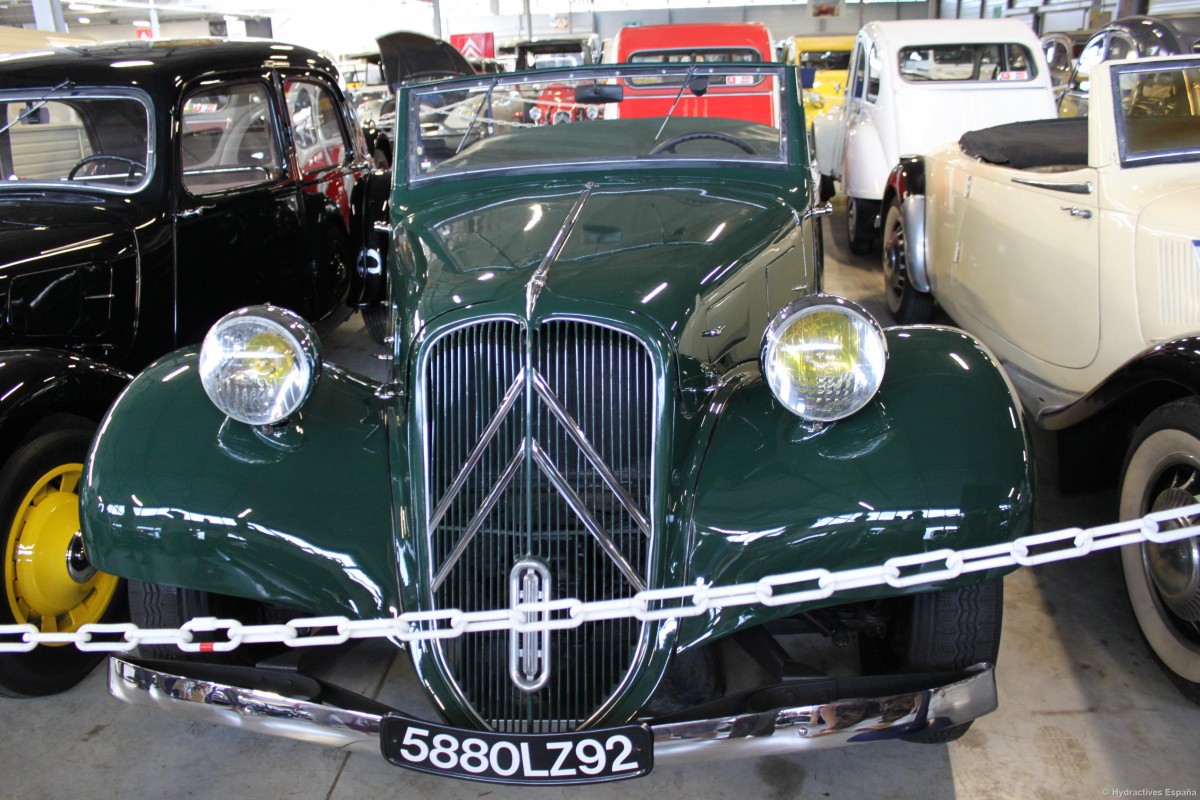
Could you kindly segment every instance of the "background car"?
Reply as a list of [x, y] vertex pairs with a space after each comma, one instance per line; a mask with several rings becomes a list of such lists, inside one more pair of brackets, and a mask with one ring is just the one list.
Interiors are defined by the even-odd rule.
[[806, 35], [787, 38], [781, 57], [787, 63], [793, 64], [801, 69], [812, 71], [811, 86], [803, 92], [805, 117], [809, 125], [816, 115], [834, 110], [843, 103], [851, 52], [856, 38], [852, 35]]
[[[617, 63], [648, 65], [769, 62], [773, 60], [770, 33], [762, 23], [697, 23], [672, 25], [628, 26], [619, 31], [612, 48], [613, 57]], [[670, 83], [649, 77], [625, 82], [625, 101], [612, 112], [626, 118], [664, 116], [674, 104], [679, 115], [723, 115], [739, 119], [752, 119], [767, 125], [777, 125], [780, 111], [776, 104], [780, 89], [770, 80], [756, 80], [744, 84], [723, 82], [730, 81], [753, 80], [747, 76], [731, 75], [707, 84], [702, 92], [687, 92], [677, 96], [662, 89]]]
[[1052, 117], [1056, 113], [1049, 72], [1036, 37], [1027, 25], [1015, 20], [924, 20], [871, 22], [860, 29], [855, 46], [846, 99], [840, 112], [825, 114], [813, 120], [816, 159], [823, 180], [822, 197], [832, 197], [837, 180], [848, 205], [846, 236], [852, 251], [861, 255], [873, 250], [887, 177], [902, 155], [922, 153], [971, 129], [1005, 122]]
[[1099, 64], [1107, 61], [1195, 53], [1200, 46], [1200, 12], [1152, 16], [1136, 16], [1120, 18], [1096, 30], [1085, 44], [1058, 100], [1059, 115], [1065, 117], [1086, 116], [1088, 112], [1088, 100], [1091, 72]]
[[1065, 91], [1079, 56], [1093, 32], [1089, 31], [1054, 32], [1041, 35], [1040, 42], [1050, 71], [1052, 83], [1057, 94]]
[[[140, 376], [107, 416], [84, 482], [85, 543], [99, 567], [141, 583], [178, 587], [171, 600], [134, 609], [148, 621], [174, 626], [188, 617], [173, 598], [239, 598], [272, 607], [278, 615], [338, 615], [373, 626], [416, 614], [405, 649], [439, 721], [327, 691], [301, 696], [301, 676], [262, 669], [217, 672], [188, 653], [165, 665], [125, 656], [110, 663], [113, 694], [252, 730], [383, 752], [392, 763], [440, 775], [525, 784], [628, 778], [676, 758], [835, 746], [872, 738], [948, 742], [994, 705], [993, 678], [1003, 612], [1000, 566], [968, 571], [930, 588], [947, 571], [932, 562], [910, 565], [903, 581], [864, 583], [837, 597], [816, 597], [821, 569], [862, 569], [896, 555], [1008, 543], [1030, 531], [1033, 510], [1031, 460], [1018, 406], [990, 353], [960, 330], [937, 327], [883, 329], [851, 302], [824, 293], [815, 199], [795, 69], [783, 64], [685, 63], [509, 73], [401, 87], [400, 153], [391, 200], [390, 367], [382, 384], [320, 362], [303, 323], [271, 307], [243, 308], [216, 325], [203, 348], [181, 350]], [[493, 95], [543, 81], [572, 87], [575, 103], [606, 107], [593, 122], [567, 125], [487, 124], [478, 113], [455, 152], [428, 148], [422, 108], [431, 94], [464, 96], [482, 112]], [[730, 86], [770, 86], [780, 93], [774, 125], [682, 102], [657, 117], [612, 114], [652, 78], [660, 100]], [[769, 603], [732, 604], [667, 620], [680, 604], [653, 600], [653, 619], [636, 612], [641, 597], [779, 579]], [[856, 643], [834, 667], [799, 663], [794, 638]], [[522, 602], [618, 609], [608, 618], [552, 630], [558, 620]], [[489, 615], [502, 624], [449, 639], [433, 629], [442, 616]], [[724, 657], [740, 651], [765, 670], [751, 685]], [[262, 349], [291, 354], [279, 369], [259, 358]]]
[[[322, 332], [333, 330], [358, 304], [368, 301], [370, 276], [359, 273], [358, 255], [367, 235], [362, 206], [369, 164], [332, 64], [312, 52], [289, 44], [200, 42], [134, 42], [69, 48], [0, 62], [0, 235], [5, 317], [0, 333], [0, 544], [4, 553], [0, 623], [32, 624], [42, 631], [69, 631], [123, 614], [124, 598], [115, 578], [94, 571], [79, 546], [76, 491], [90, 437], [106, 409], [136, 371], [168, 351], [201, 338], [216, 319], [245, 303], [272, 302], [301, 314]], [[0, 656], [0, 694], [37, 695], [73, 686], [100, 657], [62, 646]]]
[[[1056, 435], [1065, 487], [1093, 488], [1119, 482], [1122, 519], [1195, 503], [1200, 493], [1200, 295], [1196, 181], [1200, 174], [1200, 57], [1104, 63], [1092, 69], [1089, 117], [1017, 123], [969, 133], [959, 142], [901, 164], [888, 183], [884, 262], [888, 308], [905, 323], [926, 320], [935, 300], [966, 329], [979, 336], [1003, 361], [1033, 420]], [[1200, 702], [1200, 539], [1165, 545], [1149, 543], [1125, 548], [1122, 555], [1131, 606], [1155, 655], [1189, 697]]]

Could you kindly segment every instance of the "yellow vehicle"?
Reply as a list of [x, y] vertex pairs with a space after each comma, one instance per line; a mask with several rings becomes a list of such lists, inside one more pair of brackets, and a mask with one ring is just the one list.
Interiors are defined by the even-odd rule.
[[808, 121], [818, 114], [842, 104], [851, 51], [855, 40], [855, 35], [813, 35], [809, 36], [794, 36], [787, 40], [784, 46], [783, 60], [788, 63], [815, 70], [811, 88], [806, 88], [803, 93], [805, 117]]

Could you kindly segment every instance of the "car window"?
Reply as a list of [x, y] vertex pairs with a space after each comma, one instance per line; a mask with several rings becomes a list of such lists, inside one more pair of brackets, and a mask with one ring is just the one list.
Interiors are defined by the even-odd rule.
[[[659, 64], [722, 63], [749, 63], [763, 61], [762, 56], [755, 50], [748, 48], [694, 48], [686, 50], [660, 51], [643, 51], [632, 54], [628, 63], [643, 65]], [[680, 86], [684, 73], [650, 75], [631, 79], [632, 84], [638, 86]], [[740, 80], [739, 76], [713, 76], [713, 80], [719, 82], [730, 78]]]
[[865, 62], [863, 49], [861, 45], [856, 45], [854, 55], [852, 71], [850, 79], [851, 83], [851, 96], [861, 98], [863, 94], [863, 90], [865, 86], [864, 76], [865, 68]]
[[1142, 164], [1200, 160], [1200, 61], [1167, 68], [1147, 68], [1136, 62], [1114, 68], [1114, 89], [1120, 100], [1115, 109], [1121, 160], [1124, 166]]
[[327, 87], [305, 80], [289, 80], [285, 86], [285, 97], [296, 150], [297, 160], [302, 176], [309, 177], [327, 169], [348, 163], [353, 153], [340, 123], [337, 102]]
[[0, 93], [0, 128], [7, 128], [0, 135], [0, 165], [4, 182], [52, 183], [122, 192], [138, 191], [149, 179], [151, 168], [151, 119], [148, 100], [138, 96], [119, 96], [115, 94], [76, 95], [69, 98], [49, 99], [54, 90], [47, 88], [29, 91]]
[[183, 185], [191, 193], [200, 195], [274, 182], [285, 175], [268, 87], [258, 81], [204, 86], [186, 96], [181, 113], [181, 160]]
[[559, 172], [580, 165], [666, 166], [684, 161], [694, 168], [735, 164], [786, 165], [786, 140], [779, 117], [779, 93], [784, 83], [784, 67], [689, 64], [640, 68], [629, 64], [601, 70], [587, 68], [534, 75], [504, 75], [407, 87], [409, 116], [406, 122], [410, 179], [499, 170], [542, 168]]
[[1132, 40], [1122, 35], [1114, 33], [1110, 36], [1105, 60], [1119, 60], [1131, 57], [1136, 55], [1136, 50]]
[[818, 70], [848, 70], [851, 56], [850, 51], [826, 50], [819, 50], [815, 51], [800, 51], [790, 61], [804, 67], [814, 68]]
[[882, 64], [875, 45], [872, 45], [870, 49], [866, 64], [866, 92], [865, 99], [869, 102], [875, 102], [878, 98], [880, 87], [880, 78], [882, 71]]
[[969, 44], [948, 44], [900, 48], [898, 55], [899, 74], [904, 80], [910, 82], [945, 81], [1009, 82], [1033, 80], [1037, 74], [1035, 62], [1030, 51], [1024, 45], [1012, 43], [973, 43]]

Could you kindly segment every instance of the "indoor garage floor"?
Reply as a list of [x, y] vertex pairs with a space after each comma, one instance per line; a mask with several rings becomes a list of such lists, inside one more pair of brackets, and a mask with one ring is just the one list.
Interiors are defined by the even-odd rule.
[[[221, 798], [505, 798], [605, 798], [610, 797], [701, 798], [897, 798], [1013, 798], [1196, 797], [1200, 789], [1200, 708], [1185, 702], [1145, 651], [1125, 600], [1117, 553], [1110, 551], [1082, 559], [1018, 571], [1007, 579], [1004, 630], [998, 669], [1000, 710], [981, 719], [965, 737], [948, 745], [869, 743], [815, 754], [658, 767], [646, 779], [595, 786], [539, 789], [472, 784], [406, 772], [371, 754], [349, 753], [193, 722], [151, 709], [124, 705], [106, 694], [104, 669], [98, 669], [72, 691], [53, 698], [0, 701], [0, 798]], [[422, 716], [436, 718], [415, 684], [404, 654], [374, 641], [351, 651], [325, 672], [326, 679]], [[858, 299], [886, 321], [878, 259], [848, 256], [843, 237], [844, 216], [837, 214], [826, 223], [828, 291]], [[1042, 481], [1038, 529], [1043, 531], [1115, 520], [1113, 504], [1101, 495], [1058, 497], [1044, 479], [1051, 471], [1039, 452]], [[327, 358], [360, 370], [380, 369], [357, 317], [327, 348]]]

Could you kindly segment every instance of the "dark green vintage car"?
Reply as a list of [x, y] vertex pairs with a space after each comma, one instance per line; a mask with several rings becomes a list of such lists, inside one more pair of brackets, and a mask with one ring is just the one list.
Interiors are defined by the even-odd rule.
[[[88, 460], [82, 503], [86, 552], [99, 569], [130, 579], [134, 618], [147, 627], [177, 626], [193, 615], [231, 617], [252, 625], [317, 614], [344, 634], [356, 621], [404, 617], [412, 624], [394, 637], [443, 720], [423, 720], [328, 686], [248, 665], [226, 666], [155, 644], [156, 661], [120, 656], [110, 662], [110, 688], [117, 696], [272, 734], [378, 750], [398, 765], [456, 777], [519, 783], [563, 783], [635, 777], [668, 760], [788, 752], [876, 739], [951, 740], [996, 705], [994, 674], [1002, 614], [1001, 569], [972, 571], [932, 586], [919, 573], [947, 575], [946, 559], [916, 560], [903, 581], [845, 581], [827, 598], [819, 571], [878, 567], [890, 558], [1006, 543], [1031, 529], [1031, 461], [1019, 408], [993, 358], [975, 339], [953, 328], [882, 328], [856, 304], [823, 293], [819, 228], [795, 74], [781, 65], [685, 64], [483, 76], [401, 89], [396, 166], [388, 220], [391, 370], [381, 385], [323, 362], [306, 323], [272, 307], [243, 308], [215, 325], [201, 349], [181, 350], [149, 367], [114, 404]], [[721, 587], [759, 582], [761, 602], [687, 603], [658, 591], [689, 586], [715, 599]], [[795, 644], [815, 635], [853, 657], [853, 671], [803, 664]], [[537, 125], [531, 113], [550, 85], [584, 110], [570, 122]], [[776, 91], [774, 126], [740, 119], [741, 98]], [[462, 620], [491, 610], [491, 630], [463, 630]], [[587, 607], [605, 619], [580, 623], [569, 611]]]

